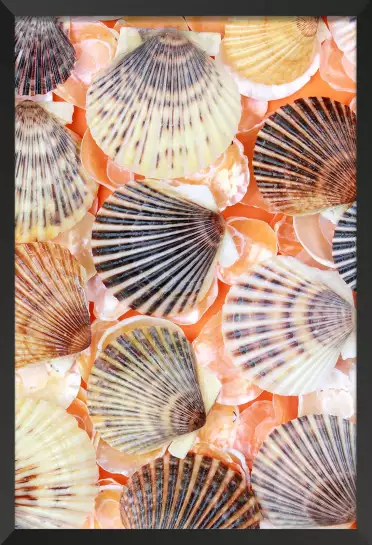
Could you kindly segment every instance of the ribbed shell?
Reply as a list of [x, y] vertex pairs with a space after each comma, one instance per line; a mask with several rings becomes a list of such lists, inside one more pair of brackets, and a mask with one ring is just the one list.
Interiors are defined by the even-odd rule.
[[121, 56], [96, 76], [87, 94], [87, 122], [94, 140], [107, 155], [122, 167], [148, 177], [168, 179], [186, 176], [197, 172], [213, 163], [228, 147], [237, 131], [241, 113], [240, 97], [236, 84], [206, 53], [183, 34], [172, 28], [143, 34], [143, 43], [125, 56]]
[[309, 528], [339, 525], [353, 522], [356, 517], [356, 448], [355, 425], [339, 417], [327, 415], [312, 415], [298, 418], [276, 428], [263, 443], [254, 461], [252, 475], [252, 488], [261, 508], [263, 516], [269, 519], [276, 527], [291, 528]]
[[43, 400], [23, 399], [17, 399], [15, 425], [15, 520], [17, 528], [30, 529], [81, 528], [87, 517], [94, 510], [94, 502], [97, 491], [96, 483], [98, 475], [94, 448], [86, 432], [80, 429], [75, 418], [63, 409]]
[[254, 150], [253, 167], [258, 187], [264, 198], [268, 200], [273, 210], [291, 215], [311, 214], [328, 208], [354, 202], [356, 197], [356, 117], [349, 107], [331, 99], [313, 97], [297, 100], [280, 108], [269, 117], [258, 134]]
[[77, 353], [88, 347], [91, 341], [91, 329], [82, 269], [77, 261], [68, 250], [56, 244], [47, 243], [16, 244], [15, 255], [15, 357], [16, 367]]
[[178, 194], [167, 184], [147, 180], [143, 182], [131, 182], [123, 186], [109, 197], [98, 212], [92, 233], [92, 249], [95, 268], [106, 286], [119, 301], [126, 300], [129, 306], [144, 314], [155, 314], [159, 316], [176, 315], [191, 309], [204, 297], [209, 288], [214, 277], [216, 261], [225, 231], [225, 222], [221, 215], [189, 200]]
[[352, 207], [347, 210], [342, 216], [338, 223], [334, 233], [332, 244], [332, 255], [338, 271], [344, 280], [352, 289], [356, 291], [357, 285], [357, 258], [356, 254], [357, 234], [357, 203], [354, 203]]
[[62, 85], [70, 76], [76, 60], [76, 53], [63, 27], [63, 22], [56, 17], [27, 17], [15, 17], [15, 89], [16, 95], [33, 96], [40, 94], [44, 95]]
[[336, 43], [338, 48], [344, 53], [346, 57], [352, 64], [356, 64], [357, 31], [357, 19], [355, 16], [351, 17], [329, 17], [327, 19], [332, 36]]
[[188, 454], [183, 461], [167, 453], [163, 458], [159, 458], [144, 466], [130, 477], [123, 489], [120, 504], [121, 517], [124, 527], [130, 529], [215, 529], [219, 528], [244, 529], [258, 529], [260, 517], [259, 510], [255, 499], [242, 476], [217, 459], [202, 455]]
[[160, 319], [160, 325], [151, 325], [157, 320], [145, 318], [140, 325], [130, 329], [124, 327], [116, 331], [115, 335], [98, 355], [89, 378], [88, 389], [88, 409], [96, 429], [104, 440], [118, 450], [132, 454], [150, 452], [180, 436], [198, 429], [205, 425], [206, 413], [195, 367], [195, 357], [192, 347], [180, 328], [169, 322]]
[[261, 388], [280, 395], [298, 395], [315, 391], [320, 385], [326, 373], [335, 365], [345, 343], [355, 330], [355, 310], [352, 304], [331, 288], [332, 282], [323, 281], [322, 272], [304, 265], [293, 258], [280, 256], [252, 267], [228, 293], [223, 308], [223, 320], [222, 327], [225, 346], [236, 366], [241, 366], [247, 379], [252, 381]]
[[317, 50], [318, 41], [317, 36], [319, 17], [253, 17], [229, 21], [225, 27], [225, 35], [221, 45], [224, 58], [240, 75], [254, 82], [269, 85], [279, 85], [291, 82], [302, 76], [311, 65]]

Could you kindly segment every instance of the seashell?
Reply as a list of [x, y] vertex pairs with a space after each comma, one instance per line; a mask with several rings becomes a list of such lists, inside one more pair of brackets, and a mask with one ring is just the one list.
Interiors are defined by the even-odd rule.
[[95, 77], [87, 95], [87, 122], [93, 138], [101, 149], [121, 167], [147, 177], [168, 179], [186, 176], [199, 171], [211, 164], [227, 149], [237, 131], [241, 113], [240, 95], [234, 81], [197, 45], [183, 33], [172, 28], [141, 33], [142, 44], [124, 55], [120, 55], [102, 72]]
[[17, 105], [15, 111], [15, 139], [16, 205], [15, 210], [16, 242], [29, 242], [54, 238], [61, 232], [68, 230], [82, 219], [92, 204], [96, 190], [96, 184], [85, 173], [81, 165], [79, 144], [74, 139], [71, 132], [41, 106], [33, 101], [24, 101]]
[[356, 291], [357, 285], [356, 245], [357, 231], [357, 205], [356, 201], [341, 217], [336, 227], [332, 243], [332, 255], [337, 269], [343, 279], [352, 289]]
[[191, 345], [180, 328], [171, 322], [147, 317], [122, 322], [107, 331], [100, 343], [98, 353], [88, 381], [88, 409], [96, 429], [104, 441], [116, 449], [131, 454], [141, 454], [152, 451], [180, 436], [197, 430], [205, 424], [206, 413], [196, 369], [195, 356]]
[[298, 528], [308, 528], [334, 526], [353, 522], [356, 517], [356, 448], [355, 425], [339, 417], [321, 414], [300, 417], [274, 429], [261, 447], [254, 461], [252, 473], [252, 485], [254, 493], [262, 510], [262, 515], [277, 527]]
[[84, 287], [85, 280], [83, 270], [67, 249], [53, 243], [30, 243], [16, 245], [15, 254], [15, 357], [16, 367], [73, 354], [83, 350], [89, 346], [91, 339], [90, 319]]
[[337, 46], [344, 54], [348, 61], [354, 65], [356, 64], [356, 55], [357, 33], [357, 19], [355, 16], [347, 17], [327, 16], [328, 25], [332, 36]]
[[226, 528], [241, 529], [258, 529], [260, 517], [258, 505], [243, 476], [221, 461], [212, 457], [189, 453], [184, 461], [167, 454], [144, 466], [129, 478], [123, 489], [120, 502], [121, 519], [126, 529], [222, 529]]
[[228, 293], [223, 310], [222, 328], [225, 346], [235, 365], [244, 368], [244, 376], [264, 390], [281, 395], [298, 395], [315, 391], [320, 385], [324, 377], [335, 365], [340, 354], [351, 348], [355, 351], [355, 323], [356, 319], [352, 293], [336, 272], [319, 270], [308, 266], [291, 257], [279, 256], [251, 268]]
[[15, 17], [15, 91], [17, 95], [33, 96], [46, 94], [65, 82], [70, 76], [76, 60], [76, 54], [74, 48], [69, 39], [62, 21], [56, 17], [27, 17]]
[[356, 116], [347, 106], [328, 98], [311, 97], [297, 100], [280, 108], [267, 119], [258, 134], [254, 152], [253, 164], [255, 176], [259, 190], [275, 211], [291, 215], [311, 214], [332, 207], [354, 202], [356, 197]]
[[15, 515], [16, 527], [24, 529], [71, 528], [81, 528], [86, 518], [94, 510], [94, 502], [97, 491], [96, 484], [98, 477], [94, 448], [87, 434], [79, 428], [76, 420], [64, 410], [46, 401], [18, 398], [16, 405], [15, 446]]
[[[225, 233], [225, 222], [213, 201], [192, 202], [185, 192], [188, 186], [173, 187], [163, 182], [146, 180], [140, 182], [132, 181], [119, 189], [107, 199], [98, 213], [92, 231], [92, 245], [93, 258], [97, 272], [110, 292], [120, 301], [126, 300], [129, 307], [145, 314], [155, 314], [159, 316], [176, 315], [193, 308], [207, 293], [215, 276], [215, 271]], [[201, 197], [212, 195], [206, 187], [192, 187], [193, 192], [200, 191]]]

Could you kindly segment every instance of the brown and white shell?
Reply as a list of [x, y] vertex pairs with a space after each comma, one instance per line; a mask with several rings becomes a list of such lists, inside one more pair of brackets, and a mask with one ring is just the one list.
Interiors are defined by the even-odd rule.
[[332, 253], [335, 265], [342, 278], [355, 292], [357, 288], [357, 204], [356, 202], [347, 210], [346, 210], [338, 222], [334, 234], [332, 242]]

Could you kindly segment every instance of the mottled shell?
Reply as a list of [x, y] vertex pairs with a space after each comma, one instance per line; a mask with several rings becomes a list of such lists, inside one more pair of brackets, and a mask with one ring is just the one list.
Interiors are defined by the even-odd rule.
[[16, 95], [31, 96], [44, 95], [62, 85], [70, 76], [76, 60], [76, 54], [61, 21], [56, 17], [27, 16], [27, 17], [15, 17], [15, 89]]
[[91, 339], [90, 319], [85, 291], [83, 270], [68, 250], [56, 244], [47, 243], [16, 244], [15, 253], [15, 359], [16, 367], [73, 354], [81, 351], [89, 346]]
[[97, 144], [111, 159], [124, 168], [148, 177], [167, 179], [182, 177], [198, 172], [213, 163], [228, 147], [237, 131], [241, 113], [240, 97], [236, 84], [209, 56], [184, 34], [172, 29], [142, 33], [143, 43], [126, 55], [121, 55], [102, 72], [97, 75], [87, 93], [87, 122], [92, 135]]
[[119, 301], [126, 301], [130, 307], [142, 313], [160, 316], [177, 315], [192, 309], [204, 298], [215, 276], [216, 264], [225, 231], [225, 221], [218, 211], [211, 210], [184, 197], [168, 184], [146, 180], [142, 182], [130, 182], [111, 195], [105, 202], [98, 213], [93, 228], [91, 245], [96, 269], [105, 285]]
[[335, 265], [342, 278], [355, 292], [357, 288], [357, 258], [356, 254], [357, 248], [357, 203], [354, 203], [352, 207], [345, 211], [338, 223], [334, 233], [332, 244], [332, 253]]
[[312, 97], [295, 101], [280, 108], [267, 119], [258, 134], [254, 150], [253, 167], [258, 187], [263, 196], [270, 204], [273, 210], [290, 215], [310, 214], [336, 206], [354, 202], [356, 197], [356, 117], [349, 107], [331, 99]]
[[128, 529], [244, 529], [258, 529], [260, 517], [258, 506], [242, 475], [218, 460], [207, 456], [197, 455], [189, 453], [183, 461], [168, 454], [144, 466], [130, 477], [123, 490], [120, 503], [121, 516], [124, 527]]
[[98, 475], [94, 448], [87, 434], [79, 428], [76, 419], [61, 408], [46, 401], [21, 398], [16, 402], [15, 433], [15, 520], [17, 528], [30, 529], [82, 528], [83, 524], [94, 508], [94, 502], [97, 491], [96, 483]]
[[324, 415], [311, 415], [298, 418], [276, 428], [263, 443], [254, 461], [252, 475], [252, 488], [261, 508], [263, 516], [279, 528], [307, 528], [335, 526], [354, 522], [356, 515], [356, 446], [355, 425], [349, 421], [336, 416]]

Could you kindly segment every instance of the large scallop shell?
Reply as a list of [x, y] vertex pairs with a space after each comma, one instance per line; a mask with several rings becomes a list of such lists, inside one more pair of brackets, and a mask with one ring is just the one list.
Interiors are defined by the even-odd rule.
[[328, 415], [311, 415], [298, 418], [276, 428], [263, 443], [254, 461], [252, 473], [252, 484], [254, 493], [261, 507], [263, 516], [276, 526], [290, 528], [310, 528], [350, 524], [356, 519], [356, 452], [355, 425], [345, 419]]
[[77, 261], [68, 250], [56, 244], [48, 243], [30, 243], [16, 245], [15, 254], [15, 357], [16, 367], [80, 352], [89, 346], [91, 338], [90, 319], [85, 291], [83, 270]]
[[260, 513], [255, 499], [248, 487], [244, 477], [219, 460], [212, 457], [189, 453], [183, 461], [168, 454], [151, 462], [132, 475], [123, 489], [120, 502], [121, 517], [124, 527], [128, 529], [253, 529], [259, 529]]
[[206, 420], [206, 412], [198, 379], [194, 352], [191, 345], [180, 328], [169, 321], [150, 318], [144, 318], [126, 324], [122, 322], [111, 330], [99, 352], [88, 380], [88, 409], [96, 429], [104, 440], [114, 448], [130, 454], [140, 454], [152, 451], [170, 442], [177, 437], [194, 431], [202, 427]]
[[342, 216], [338, 223], [334, 233], [332, 244], [332, 253], [335, 264], [338, 271], [344, 280], [352, 289], [356, 291], [357, 283], [356, 245], [357, 233], [357, 205], [355, 202], [352, 207], [347, 210]]
[[96, 184], [85, 173], [81, 165], [79, 146], [70, 132], [56, 118], [37, 103], [29, 100], [17, 104], [15, 111], [15, 202], [16, 242], [28, 242], [55, 238], [59, 233], [67, 230], [80, 221], [91, 205], [96, 191]]
[[225, 231], [225, 222], [218, 209], [212, 210], [190, 200], [166, 183], [146, 180], [142, 182], [133, 181], [120, 188], [107, 199], [98, 213], [92, 230], [92, 251], [96, 270], [111, 293], [120, 301], [126, 300], [129, 306], [144, 314], [155, 314], [159, 316], [176, 315], [191, 309], [205, 297], [215, 275], [215, 268]]
[[355, 351], [355, 312], [352, 293], [336, 272], [324, 271], [309, 267], [291, 257], [279, 256], [251, 268], [229, 292], [224, 305], [222, 327], [225, 346], [235, 365], [243, 368], [245, 377], [261, 388], [280, 395], [298, 395], [312, 392], [319, 387], [324, 377], [336, 363], [340, 354], [350, 350]]
[[237, 131], [241, 113], [240, 95], [234, 81], [199, 47], [188, 38], [186, 34], [173, 29], [164, 29], [142, 34], [143, 43], [125, 55], [120, 55], [107, 69], [96, 76], [87, 94], [87, 120], [92, 136], [101, 149], [120, 166], [147, 177], [170, 179], [189, 175], [198, 172], [212, 163], [227, 149]]
[[44, 95], [62, 85], [70, 76], [76, 60], [76, 53], [66, 33], [61, 20], [56, 17], [27, 16], [27, 17], [15, 17], [15, 87], [16, 95], [29, 96]]
[[61, 408], [46, 401], [23, 398], [17, 400], [15, 424], [15, 521], [18, 528], [30, 529], [81, 528], [86, 518], [94, 510], [94, 502], [97, 491], [96, 486], [98, 475], [94, 448], [87, 434], [79, 428], [76, 419]]
[[258, 187], [264, 198], [268, 200], [274, 210], [289, 215], [311, 214], [329, 208], [354, 202], [356, 197], [356, 117], [349, 107], [331, 99], [313, 97], [297, 100], [280, 108], [269, 117], [258, 134], [254, 151], [253, 166]]

